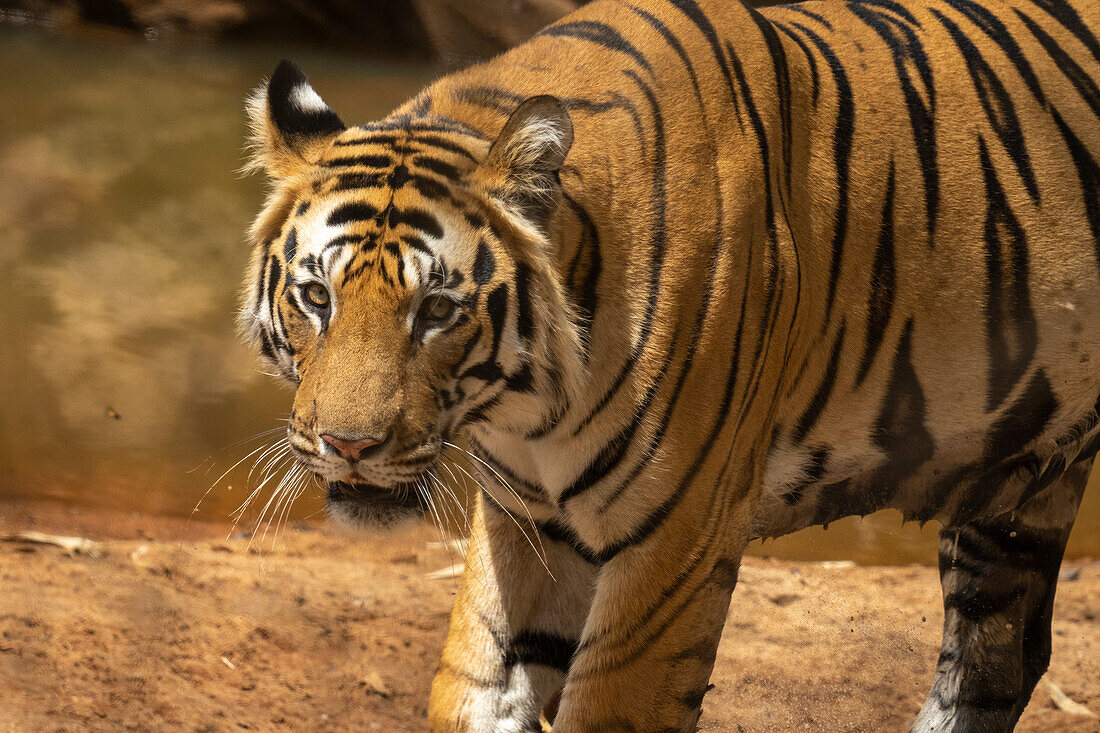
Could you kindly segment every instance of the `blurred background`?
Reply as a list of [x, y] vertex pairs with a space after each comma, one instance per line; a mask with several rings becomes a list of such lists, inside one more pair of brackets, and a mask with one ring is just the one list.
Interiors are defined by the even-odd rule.
[[[0, 307], [0, 500], [58, 502], [92, 512], [97, 508], [170, 516], [198, 515], [225, 523], [264, 471], [249, 474], [258, 457], [262, 470], [292, 396], [258, 371], [259, 364], [233, 331], [238, 289], [247, 253], [243, 236], [262, 199], [263, 181], [238, 175], [244, 134], [243, 99], [283, 57], [293, 58], [306, 70], [315, 86], [348, 124], [381, 117], [436, 76], [499, 52], [583, 3], [571, 0], [0, 0], [0, 227], [0, 265], [6, 273]], [[935, 527], [902, 526], [899, 514], [888, 512], [754, 546], [754, 553], [801, 559], [852, 559], [862, 563], [935, 563]], [[1068, 549], [1071, 557], [1100, 555], [1100, 495], [1095, 478]], [[323, 505], [320, 488], [306, 493], [293, 508], [292, 518], [315, 516]]]

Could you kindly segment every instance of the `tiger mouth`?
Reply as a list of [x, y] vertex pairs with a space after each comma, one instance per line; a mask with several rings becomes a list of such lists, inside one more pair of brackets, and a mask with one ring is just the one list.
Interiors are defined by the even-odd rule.
[[426, 501], [419, 486], [411, 482], [388, 487], [384, 487], [369, 483], [352, 483], [344, 481], [337, 481], [328, 483], [328, 504], [336, 504], [344, 502], [415, 512], [427, 509]]

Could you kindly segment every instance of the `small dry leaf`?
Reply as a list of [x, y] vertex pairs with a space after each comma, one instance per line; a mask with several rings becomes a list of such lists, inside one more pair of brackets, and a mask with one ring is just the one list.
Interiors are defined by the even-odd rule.
[[426, 573], [424, 577], [430, 580], [451, 579], [460, 577], [464, 569], [464, 563], [455, 563], [449, 567]]
[[35, 531], [22, 531], [11, 533], [0, 533], [0, 541], [46, 545], [53, 545], [61, 548], [71, 555], [81, 554], [93, 558], [99, 557], [101, 553], [99, 544], [87, 538], [50, 535]]
[[1064, 693], [1058, 685], [1045, 676], [1039, 681], [1046, 689], [1055, 707], [1060, 710], [1069, 714], [1096, 719], [1100, 716], [1094, 713], [1083, 705], [1072, 700]]
[[392, 692], [379, 673], [373, 670], [364, 674], [360, 680], [360, 686], [365, 688], [368, 693], [378, 694], [383, 697], [387, 698], [391, 697]]

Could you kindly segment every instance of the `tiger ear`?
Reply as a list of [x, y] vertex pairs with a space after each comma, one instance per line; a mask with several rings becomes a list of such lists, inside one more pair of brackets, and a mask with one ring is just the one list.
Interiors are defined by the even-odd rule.
[[573, 142], [573, 127], [569, 114], [562, 102], [553, 96], [543, 95], [526, 99], [511, 115], [491, 147], [477, 174], [492, 196], [541, 227], [557, 205], [560, 193], [559, 172]]
[[315, 162], [333, 138], [346, 128], [342, 121], [309, 84], [305, 75], [299, 67], [290, 61], [282, 60], [267, 83], [259, 87], [248, 100], [247, 108], [251, 133], [251, 159], [247, 167], [250, 170], [264, 170], [271, 178], [282, 178], [294, 175]]

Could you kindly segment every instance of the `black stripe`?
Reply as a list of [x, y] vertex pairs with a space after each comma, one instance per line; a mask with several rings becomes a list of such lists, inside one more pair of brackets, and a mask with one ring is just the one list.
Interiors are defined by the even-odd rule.
[[801, 14], [812, 19], [827, 29], [833, 31], [833, 25], [824, 17], [797, 4], [785, 4], [778, 9]]
[[530, 279], [531, 273], [530, 268], [525, 262], [517, 262], [515, 273], [515, 294], [517, 302], [517, 332], [520, 338], [529, 342], [534, 334], [534, 323], [532, 311], [530, 288]]
[[393, 168], [386, 178], [386, 185], [390, 188], [396, 191], [404, 187], [409, 180], [410, 174], [408, 167], [402, 163]]
[[427, 211], [413, 208], [405, 209], [389, 208], [388, 223], [391, 228], [403, 224], [415, 228], [436, 239], [442, 238], [444, 233], [442, 227], [437, 219]]
[[[945, 0], [948, 4], [966, 17], [1000, 47], [1016, 68], [1036, 100], [1041, 105], [1046, 106], [1046, 99], [1039, 82], [1025, 54], [1010, 33], [1004, 23], [986, 8], [970, 0]], [[1017, 15], [1023, 15], [1017, 10]]]
[[[347, 147], [365, 145], [390, 145], [395, 144], [399, 138], [395, 135], [377, 134], [354, 138], [345, 138], [334, 141], [333, 147]], [[362, 129], [360, 126], [352, 129]]]
[[811, 77], [811, 97], [813, 106], [817, 107], [820, 88], [820, 75], [816, 59], [807, 45], [796, 33], [786, 26], [781, 23], [773, 21], [773, 25], [787, 36], [800, 48], [804, 55], [809, 66]]
[[274, 320], [275, 308], [275, 302], [278, 295], [278, 288], [281, 278], [282, 269], [278, 260], [274, 255], [269, 255], [268, 278], [266, 291], [270, 313]]
[[524, 99], [519, 95], [496, 87], [480, 86], [458, 88], [452, 93], [456, 99], [467, 104], [493, 110], [503, 115], [510, 115]]
[[831, 249], [832, 257], [830, 266], [829, 285], [823, 328], [827, 327], [834, 303], [844, 249], [844, 242], [847, 230], [849, 198], [849, 169], [855, 121], [855, 109], [851, 86], [846, 71], [836, 55], [820, 36], [802, 24], [794, 24], [805, 34], [824, 56], [832, 74], [836, 88], [838, 112], [833, 135], [833, 152], [837, 178], [837, 208]]
[[[749, 411], [748, 404], [758, 393], [754, 388], [765, 365], [776, 333], [775, 320], [778, 315], [782, 284], [780, 279], [776, 213], [773, 201], [771, 178], [770, 150], [764, 127], [740, 61], [732, 45], [727, 41], [726, 50], [743, 96], [752, 126], [760, 147], [761, 155], [762, 177], [769, 184], [764, 186], [764, 211], [767, 236], [764, 276], [765, 283], [764, 318], [759, 329], [750, 367], [747, 388], [743, 391], [741, 401], [736, 411], [738, 415], [738, 430]], [[742, 323], [747, 319], [739, 318]]]
[[453, 182], [458, 182], [462, 179], [462, 175], [457, 168], [450, 164], [432, 157], [421, 155], [412, 158], [413, 165], [426, 169]]
[[500, 366], [496, 361], [499, 350], [501, 336], [508, 312], [508, 286], [502, 283], [495, 288], [486, 298], [486, 311], [489, 316], [492, 330], [491, 335], [491, 346], [489, 355], [484, 361], [469, 368], [459, 377], [459, 381], [472, 377], [491, 383], [500, 380], [504, 376]]
[[1038, 204], [1040, 195], [1032, 168], [1023, 133], [1014, 105], [1002, 82], [982, 56], [979, 50], [959, 28], [955, 23], [933, 8], [931, 12], [947, 30], [962, 55], [988, 121], [1014, 164], [1032, 199]]
[[261, 340], [261, 354], [265, 357], [274, 362], [279, 361], [275, 352], [274, 345], [266, 328], [262, 328], [260, 332]]
[[892, 0], [858, 0], [862, 5], [875, 6], [887, 10], [897, 15], [906, 23], [912, 26], [920, 27], [919, 21], [906, 8]]
[[864, 493], [873, 495], [862, 502], [859, 513], [868, 513], [886, 506], [899, 489], [903, 481], [911, 477], [919, 467], [931, 458], [935, 451], [935, 442], [926, 424], [926, 400], [913, 364], [912, 349], [913, 322], [910, 318], [896, 348], [892, 370], [880, 411], [873, 427], [872, 442], [886, 454], [886, 463], [874, 473]]
[[[619, 465], [625, 457], [634, 436], [643, 423], [641, 419], [634, 419], [616, 436], [604, 445], [596, 457], [567, 488], [563, 490], [558, 500], [559, 506], [593, 486]], [[649, 461], [667, 427], [670, 414], [675, 402], [675, 393], [666, 410], [663, 422], [656, 432], [642, 458], [635, 466], [630, 475], [623, 479], [596, 511], [605, 511], [631, 483]], [[662, 380], [658, 379], [650, 383], [645, 394], [635, 407], [635, 415], [645, 415], [662, 384]], [[675, 350], [678, 334], [674, 335], [658, 374], [666, 374]], [[681, 381], [686, 373], [686, 367], [681, 375]]]
[[514, 666], [535, 664], [552, 668], [564, 673], [568, 671], [569, 665], [577, 646], [575, 641], [550, 632], [531, 630], [518, 632], [508, 643], [503, 663], [507, 669]]
[[425, 198], [432, 201], [448, 201], [454, 203], [450, 191], [445, 184], [424, 176], [418, 175], [412, 175], [409, 180], [409, 184], [414, 188]]
[[495, 271], [495, 259], [491, 251], [484, 240], [479, 240], [472, 273], [473, 280], [479, 286], [488, 283], [491, 279]]
[[894, 304], [896, 282], [894, 240], [895, 166], [891, 158], [885, 200], [880, 221], [879, 236], [872, 268], [868, 306], [867, 327], [864, 352], [856, 379], [856, 386], [860, 385], [867, 375], [882, 343]]
[[735, 108], [736, 116], [741, 119], [740, 103], [734, 88], [732, 74], [721, 46], [717, 32], [705, 13], [694, 0], [669, 0], [673, 5], [686, 15], [705, 37], [713, 55], [721, 70]]
[[[726, 426], [731, 415], [730, 409], [736, 384], [737, 370], [736, 366], [739, 361], [740, 334], [735, 342], [733, 363], [734, 367], [728, 370], [722, 399], [717, 408], [714, 421], [698, 446], [694, 460], [680, 479], [675, 490], [632, 531], [625, 537], [604, 547], [594, 555], [599, 563], [606, 563], [623, 551], [645, 541], [667, 518], [680, 502], [694, 479], [703, 466], [720, 434]], [[730, 464], [728, 458], [719, 479], [724, 479], [725, 468]], [[749, 288], [746, 281], [746, 294]]]
[[1064, 0], [1031, 0], [1033, 4], [1040, 8], [1056, 20], [1079, 40], [1089, 51], [1095, 60], [1100, 64], [1100, 43], [1083, 22], [1075, 9]]
[[284, 246], [284, 261], [289, 265], [295, 258], [297, 250], [297, 239], [296, 228], [292, 227], [286, 238]]
[[385, 174], [377, 173], [350, 173], [340, 174], [336, 177], [335, 181], [330, 190], [332, 192], [373, 188], [381, 188], [386, 182]]
[[665, 24], [652, 14], [640, 8], [631, 5], [629, 9], [644, 20], [662, 36], [666, 42], [679, 56], [691, 80], [696, 97], [702, 106], [702, 97], [696, 73], [686, 50], [680, 41], [675, 35]]
[[1095, 249], [1098, 267], [1100, 264], [1100, 167], [1084, 145], [1073, 133], [1056, 109], [1051, 108], [1051, 113], [1074, 162], [1082, 190], [1084, 205], [1089, 222]]
[[969, 556], [993, 565], [1005, 565], [1021, 570], [1040, 570], [1049, 565], [1050, 557], [1060, 560], [1064, 547], [1065, 538], [1063, 528], [1043, 529], [1026, 527], [1019, 522], [1007, 522], [1003, 517], [979, 518], [959, 529], [960, 551], [965, 550]]
[[[780, 121], [782, 133], [782, 142], [781, 149], [785, 174], [784, 179], [789, 194], [791, 182], [792, 126], [792, 96], [790, 72], [785, 50], [776, 30], [770, 21], [757, 12], [749, 12], [751, 17], [764, 39], [772, 64], [780, 110]], [[746, 105], [750, 105], [747, 87], [745, 87]], [[767, 175], [768, 167], [765, 161], [765, 181], [768, 181]], [[766, 147], [762, 139], [761, 146]]]
[[1001, 461], [1021, 453], [1025, 447], [1040, 436], [1058, 408], [1058, 401], [1044, 372], [1040, 369], [1036, 371], [1023, 394], [1002, 416], [994, 425], [986, 441], [988, 463]]
[[[937, 158], [935, 115], [936, 95], [932, 70], [925, 52], [917, 36], [912, 29], [888, 20], [870, 9], [856, 3], [849, 3], [849, 9], [878, 34], [890, 49], [898, 78], [905, 101], [914, 142], [921, 165], [920, 169], [924, 186], [926, 213], [926, 228], [931, 245], [933, 238], [939, 205], [939, 172]], [[910, 64], [914, 66], [924, 92], [923, 98], [916, 86], [914, 77], [910, 72]], [[895, 30], [903, 35], [905, 40], [897, 38]]]
[[648, 72], [652, 73], [652, 69], [649, 63], [641, 53], [615, 29], [603, 22], [586, 20], [579, 20], [558, 24], [545, 29], [537, 35], [541, 36], [562, 37], [570, 37], [590, 42], [612, 51], [625, 54], [633, 59]]
[[[722, 249], [723, 218], [721, 197], [716, 194], [717, 222], [714, 230], [717, 234], [707, 271], [708, 279], [702, 289], [703, 301], [698, 308], [690, 342], [682, 358], [683, 368], [658, 426], [631, 472], [603, 499], [597, 511], [604, 511], [619, 498], [651, 460], [671, 422], [671, 418], [692, 364], [695, 351], [702, 335], [703, 325], [710, 308], [714, 280], [717, 275], [717, 262]], [[588, 487], [615, 467], [622, 460], [640, 421], [635, 421], [631, 428], [618, 436], [611, 445], [616, 447], [607, 446], [598, 458], [565, 493], [563, 501]], [[655, 28], [670, 45], [679, 52], [689, 74], [695, 84], [695, 74], [677, 38], [658, 20], [644, 11], [631, 8]], [[645, 395], [636, 409], [636, 415], [647, 411], [660, 385], [658, 381], [650, 384]], [[659, 373], [665, 374], [673, 356], [678, 338], [674, 335]], [[696, 83], [695, 90], [700, 109], [704, 107], [702, 96]], [[590, 270], [589, 279], [594, 289], [595, 281]], [[591, 226], [593, 239], [598, 239], [595, 230]], [[716, 176], [714, 181], [716, 190], [719, 184]], [[614, 460], [604, 460], [613, 453]]]
[[[547, 539], [554, 542], [565, 544], [581, 558], [592, 565], [599, 565], [601, 560], [595, 551], [577, 538], [573, 530], [554, 521], [536, 521], [535, 523]], [[486, 504], [502, 512], [507, 512], [504, 508], [499, 506], [495, 501], [491, 501]], [[522, 517], [516, 519], [523, 521]]]
[[482, 215], [475, 211], [465, 210], [467, 211], [463, 211], [463, 216], [472, 229], [479, 229], [487, 224]]
[[835, 385], [842, 348], [845, 338], [846, 326], [843, 320], [834, 341], [832, 351], [824, 371], [822, 379], [809, 404], [798, 421], [792, 433], [792, 440], [795, 445], [800, 444], [814, 425], [824, 409]]
[[986, 329], [990, 363], [986, 409], [995, 410], [1007, 397], [1029, 367], [1037, 346], [1037, 324], [1031, 307], [1028, 280], [1029, 269], [1027, 243], [1022, 226], [1013, 214], [998, 180], [984, 141], [979, 137], [980, 168], [983, 174], [987, 204], [984, 238], [988, 288], [985, 312]]
[[365, 154], [363, 155], [342, 157], [325, 160], [323, 164], [327, 167], [347, 167], [360, 166], [379, 169], [387, 169], [393, 166], [395, 162], [393, 158], [384, 154]]
[[[409, 234], [402, 234], [400, 237], [401, 241], [409, 247], [417, 251], [434, 258], [436, 255], [424, 242], [420, 237]], [[460, 277], [461, 273], [452, 273]]]
[[[546, 498], [546, 492], [540, 484], [527, 480], [520, 476], [504, 461], [495, 455], [471, 435], [466, 435], [468, 442], [476, 455], [494, 467], [501, 477], [523, 496], [538, 502], [543, 502]], [[483, 470], [484, 466], [478, 470]]]
[[514, 373], [506, 375], [506, 388], [510, 391], [524, 393], [534, 393], [534, 373], [530, 363], [524, 362], [520, 368]]
[[282, 268], [278, 260], [274, 255], [270, 255], [269, 260], [267, 294], [269, 301], [269, 311], [273, 327], [271, 337], [275, 350], [286, 352], [290, 351], [290, 346], [286, 339], [278, 304], [281, 293], [278, 286], [282, 278]]
[[[1026, 588], [1021, 585], [1009, 585], [994, 589], [984, 585], [978, 586], [961, 587], [951, 591], [944, 598], [945, 611], [953, 610], [969, 621], [980, 621], [992, 615], [999, 613], [1017, 601], [1025, 594]], [[1015, 695], [1010, 702], [998, 703], [996, 707], [1011, 707], [1015, 702]]]
[[343, 204], [335, 208], [328, 216], [327, 224], [332, 227], [338, 227], [353, 222], [377, 220], [380, 212], [375, 206], [361, 202]]
[[[706, 271], [708, 280], [701, 286], [702, 300], [697, 309], [688, 346], [680, 359], [681, 367], [679, 376], [658, 423], [646, 447], [640, 451], [641, 458], [617, 486], [602, 499], [596, 511], [604, 512], [622, 496], [641, 472], [650, 464], [671, 424], [673, 415], [692, 367], [695, 363], [694, 357], [699, 343], [703, 335], [705, 322], [710, 313], [716, 292], [714, 286], [718, 273], [719, 260], [724, 250], [724, 215], [719, 178], [716, 174], [713, 178], [716, 221], [713, 231], [715, 235]], [[740, 364], [740, 352], [744, 318], [738, 320], [738, 325], [730, 367], [735, 377]], [[659, 373], [667, 374], [679, 336], [675, 333]], [[750, 249], [746, 269], [746, 281], [739, 313], [745, 310], [749, 279], [752, 271], [752, 253]], [[647, 409], [655, 396], [659, 383], [651, 385], [641, 403], [638, 415]], [[636, 428], [640, 421], [635, 421]]]
[[[327, 252], [330, 248], [341, 247], [346, 245], [364, 243], [364, 239], [362, 236], [350, 235], [339, 235], [327, 243], [323, 248], [323, 252]], [[369, 240], [369, 246], [365, 247], [371, 250], [375, 246], [373, 240]]]
[[1029, 17], [1016, 10], [1017, 14], [1055, 62], [1060, 70], [1069, 80], [1096, 116], [1100, 116], [1100, 90], [1095, 82], [1063, 48]]
[[411, 141], [416, 143], [429, 146], [460, 155], [473, 162], [477, 162], [477, 158], [465, 148], [458, 144], [447, 140], [437, 135], [423, 134], [419, 134]]
[[464, 345], [462, 353], [460, 357], [454, 364], [451, 369], [452, 376], [456, 376], [480, 341], [483, 331], [482, 327], [479, 323], [475, 331]]
[[666, 147], [664, 121], [657, 98], [652, 89], [631, 70], [622, 72], [637, 85], [644, 95], [649, 105], [653, 122], [654, 152], [653, 178], [650, 209], [656, 219], [650, 227], [649, 258], [650, 263], [645, 310], [639, 330], [638, 340], [632, 347], [631, 352], [616, 377], [596, 405], [577, 427], [573, 435], [579, 434], [612, 400], [636, 365], [639, 357], [651, 337], [659, 300], [661, 275], [665, 260], [666, 214]]
[[[588, 358], [590, 333], [593, 326], [598, 302], [598, 285], [602, 267], [599, 234], [595, 224], [585, 209], [567, 193], [563, 193], [563, 199], [578, 218], [583, 233], [577, 245], [577, 250], [570, 263], [565, 285], [574, 296], [574, 302], [578, 316], [576, 326], [580, 334], [584, 350], [583, 357], [587, 363]], [[587, 256], [587, 267], [582, 283], [578, 285], [577, 276], [582, 256]]]

